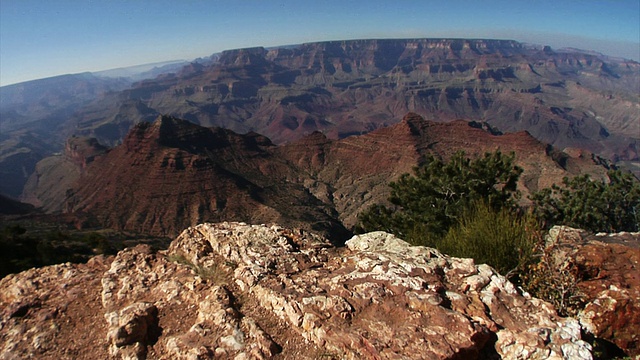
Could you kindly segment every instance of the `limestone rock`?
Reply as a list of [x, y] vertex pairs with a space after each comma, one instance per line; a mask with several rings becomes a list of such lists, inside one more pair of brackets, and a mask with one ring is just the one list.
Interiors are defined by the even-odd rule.
[[172, 243], [169, 253], [182, 254], [191, 261], [207, 266], [223, 259], [234, 264], [234, 280], [240, 289], [256, 298], [260, 305], [285, 321], [305, 339], [342, 358], [446, 358], [459, 356], [477, 358], [492, 353], [508, 358], [591, 358], [590, 346], [580, 339], [580, 328], [576, 320], [559, 318], [549, 304], [520, 295], [511, 283], [485, 265], [476, 266], [472, 260], [450, 258], [433, 249], [415, 247], [386, 233], [374, 233], [355, 237], [347, 242], [347, 249], [333, 250], [326, 240], [276, 227], [224, 223], [201, 225], [188, 229]]
[[[102, 301], [110, 327], [108, 338], [111, 343], [110, 355], [119, 354], [124, 359], [144, 355], [144, 349], [149, 348], [149, 357], [168, 359], [211, 359], [217, 356], [232, 357], [268, 358], [276, 352], [276, 347], [269, 337], [249, 315], [240, 313], [233, 294], [222, 284], [225, 280], [220, 277], [215, 277], [201, 266], [175, 254], [172, 258], [152, 253], [146, 245], [119, 252], [102, 279]], [[128, 345], [125, 352], [115, 350], [113, 345], [119, 348]], [[151, 321], [156, 310], [159, 318], [156, 322]], [[194, 242], [192, 251], [198, 252], [198, 244]], [[154, 336], [153, 327], [158, 330]]]
[[100, 256], [91, 259], [87, 264], [78, 265], [69, 263], [28, 270], [18, 274], [8, 275], [0, 280], [0, 359], [50, 359], [73, 358], [83, 359], [98, 358], [107, 358], [106, 351], [101, 352], [101, 346], [106, 345], [104, 341], [107, 332], [103, 309], [100, 303], [101, 275], [108, 267], [111, 259]]
[[126, 249], [111, 258], [98, 257], [85, 264], [64, 264], [26, 271], [0, 279], [0, 358], [79, 359], [276, 359], [448, 359], [453, 358], [476, 359], [591, 359], [590, 345], [580, 339], [580, 325], [576, 319], [558, 317], [549, 303], [519, 293], [513, 285], [487, 265], [477, 265], [470, 259], [451, 258], [431, 248], [413, 247], [389, 234], [378, 232], [354, 237], [342, 248], [334, 247], [327, 239], [304, 231], [276, 226], [221, 223], [200, 225], [184, 230], [166, 252], [153, 252], [147, 245]]
[[159, 332], [158, 325], [158, 309], [152, 304], [143, 302], [139, 302], [128, 306], [121, 310], [104, 314], [109, 326], [107, 338], [111, 344], [110, 351], [111, 355], [116, 355], [121, 354], [123, 359], [145, 359], [147, 346], [150, 343], [156, 340]]

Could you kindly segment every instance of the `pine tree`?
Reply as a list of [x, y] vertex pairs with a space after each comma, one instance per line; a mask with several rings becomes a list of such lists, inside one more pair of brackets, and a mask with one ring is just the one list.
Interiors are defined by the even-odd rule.
[[447, 163], [430, 154], [422, 167], [414, 169], [415, 175], [403, 174], [397, 181], [390, 184], [392, 191], [389, 201], [393, 206], [375, 205], [360, 215], [356, 231], [361, 232], [380, 230], [387, 231], [415, 244], [430, 245], [429, 242], [447, 233], [450, 228], [457, 223], [462, 213], [472, 204], [478, 201], [484, 201], [493, 209], [497, 211], [503, 208], [516, 206], [515, 201], [519, 195], [516, 189], [517, 181], [522, 172], [521, 168], [514, 165], [515, 154], [505, 155], [499, 150], [475, 159], [466, 158], [464, 151], [456, 152]]
[[561, 186], [555, 185], [551, 188], [544, 189], [533, 194], [530, 198], [534, 203], [534, 212], [545, 221], [547, 227], [554, 225], [565, 225], [596, 232], [640, 231], [640, 182], [630, 173], [626, 173], [619, 170], [610, 170], [608, 174], [609, 182], [592, 179], [589, 175], [576, 176], [572, 179], [564, 178]]

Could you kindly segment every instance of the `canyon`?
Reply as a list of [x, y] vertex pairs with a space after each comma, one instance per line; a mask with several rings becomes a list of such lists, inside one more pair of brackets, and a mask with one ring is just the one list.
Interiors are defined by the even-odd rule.
[[390, 193], [389, 182], [421, 165], [429, 153], [447, 160], [457, 150], [465, 150], [469, 158], [497, 150], [516, 153], [516, 163], [524, 169], [517, 188], [522, 191], [521, 204], [526, 207], [529, 193], [561, 182], [563, 177], [589, 173], [596, 179], [605, 179], [610, 163], [586, 151], [561, 152], [537, 140], [525, 132], [499, 134], [485, 124], [462, 121], [443, 123], [429, 121], [414, 113], [409, 113], [397, 124], [362, 135], [333, 140], [317, 131], [289, 144], [276, 145], [266, 137], [253, 133], [243, 135], [217, 127], [207, 128], [174, 117], [160, 116], [153, 122], [136, 124], [121, 144], [108, 150], [93, 140], [72, 137], [67, 144], [65, 153], [42, 160], [29, 180], [24, 197], [52, 212], [72, 214], [78, 217], [77, 226], [130, 230], [162, 236], [175, 236], [183, 229], [203, 222], [242, 221], [250, 223], [275, 223], [319, 232], [338, 243], [348, 239], [356, 223], [358, 214], [373, 204], [385, 203]]
[[207, 127], [222, 127], [241, 134], [253, 132], [266, 136], [276, 144], [292, 143], [318, 130], [333, 140], [366, 133], [395, 124], [408, 112], [414, 112], [431, 121], [448, 122], [460, 119], [485, 123], [504, 133], [527, 131], [535, 138], [558, 149], [582, 149], [637, 172], [638, 164], [640, 65], [636, 62], [591, 53], [532, 46], [508, 40], [420, 39], [387, 39], [319, 42], [292, 46], [230, 50], [167, 72], [154, 72], [155, 77], [135, 82], [86, 75], [2, 87], [0, 171], [8, 181], [3, 182], [0, 193], [18, 198], [39, 160], [63, 150], [65, 140], [73, 135], [93, 137], [106, 146], [118, 145], [136, 123], [153, 121], [158, 115], [170, 115]]
[[[231, 50], [186, 64], [176, 62], [127, 79], [83, 73], [0, 87], [0, 223], [49, 224], [59, 230], [123, 232], [126, 239], [144, 239], [120, 251], [93, 257], [86, 263], [64, 263], [7, 275], [0, 282], [0, 358], [26, 358], [198, 358], [342, 358], [511, 359], [556, 358], [589, 359], [604, 351], [606, 356], [640, 356], [637, 264], [640, 258], [639, 233], [593, 234], [564, 227], [551, 228], [544, 245], [545, 264], [569, 277], [583, 304], [573, 317], [559, 316], [552, 304], [531, 296], [487, 265], [448, 256], [435, 249], [413, 246], [385, 232], [353, 235], [359, 214], [374, 204], [388, 204], [390, 182], [422, 165], [431, 154], [445, 161], [461, 149], [470, 158], [497, 150], [515, 154], [515, 163], [524, 170], [518, 183], [520, 207], [530, 206], [529, 194], [583, 173], [605, 182], [609, 169], [622, 168], [640, 174], [640, 63], [593, 53], [529, 45], [508, 40], [418, 39], [331, 41], [279, 47]], [[160, 238], [165, 249], [149, 246]]]

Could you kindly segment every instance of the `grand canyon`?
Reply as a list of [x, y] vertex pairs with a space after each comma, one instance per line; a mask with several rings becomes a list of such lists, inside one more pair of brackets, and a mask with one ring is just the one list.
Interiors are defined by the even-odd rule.
[[388, 39], [315, 42], [289, 46], [230, 50], [186, 63], [167, 63], [129, 78], [106, 73], [83, 73], [0, 87], [0, 208], [2, 225], [43, 223], [67, 231], [112, 231], [164, 239], [162, 249], [137, 243], [113, 254], [91, 256], [88, 262], [58, 264], [9, 275], [0, 280], [0, 358], [55, 358], [192, 359], [341, 358], [510, 359], [559, 358], [592, 359], [597, 349], [601, 357], [640, 356], [640, 287], [637, 268], [640, 257], [640, 233], [592, 234], [566, 227], [552, 227], [543, 242], [558, 268], [572, 270], [585, 305], [571, 317], [560, 316], [550, 303], [537, 299], [488, 266], [409, 244], [387, 233], [353, 234], [360, 214], [374, 204], [388, 204], [390, 182], [424, 164], [428, 155], [447, 160], [459, 149], [472, 158], [495, 150], [515, 154], [515, 163], [524, 170], [518, 181], [520, 207], [531, 207], [530, 194], [582, 174], [606, 183], [611, 168], [640, 174], [640, 63], [576, 49], [555, 49], [508, 40], [474, 39]]
[[502, 132], [527, 131], [535, 138], [558, 149], [580, 148], [635, 170], [638, 162], [638, 98], [640, 76], [637, 62], [570, 50], [560, 51], [503, 40], [414, 39], [410, 40], [367, 40], [323, 42], [271, 49], [255, 48], [226, 51], [176, 69], [177, 65], [169, 66], [169, 72], [130, 84], [125, 78], [107, 78], [89, 74], [71, 75], [2, 87], [0, 110], [2, 118], [2, 149], [0, 169], [4, 179], [0, 192], [15, 197], [20, 196], [28, 177], [42, 158], [62, 151], [66, 139], [73, 135], [95, 137], [102, 145], [113, 146], [122, 141], [132, 125], [144, 121], [152, 121], [159, 115], [170, 115], [205, 127], [216, 126], [240, 133], [257, 132], [277, 144], [289, 143], [319, 130], [332, 140], [362, 134], [397, 123], [409, 112], [414, 112], [431, 121], [448, 122], [459, 119], [486, 123]]

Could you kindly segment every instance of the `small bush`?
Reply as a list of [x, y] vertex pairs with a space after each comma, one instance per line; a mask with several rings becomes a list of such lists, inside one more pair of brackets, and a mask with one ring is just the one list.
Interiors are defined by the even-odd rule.
[[[172, 254], [167, 256], [168, 261], [184, 265], [192, 269], [198, 276], [204, 280], [211, 281], [217, 284], [226, 284], [229, 282], [227, 274], [220, 266], [214, 265], [210, 267], [206, 267], [201, 265], [192, 263], [184, 254], [179, 253], [177, 254]], [[228, 265], [230, 263], [225, 263], [225, 265]]]
[[534, 250], [540, 238], [537, 224], [532, 215], [528, 214], [519, 214], [512, 210], [506, 209], [496, 210], [485, 202], [477, 202], [464, 211], [458, 224], [450, 229], [447, 233], [436, 245], [439, 250], [449, 255], [459, 257], [472, 258], [478, 263], [486, 263], [492, 266], [500, 273], [511, 277], [524, 268], [533, 261]]
[[560, 263], [552, 257], [552, 248], [541, 249], [540, 260], [527, 266], [521, 277], [522, 288], [528, 292], [533, 296], [552, 303], [557, 312], [562, 316], [575, 316], [584, 306], [586, 298], [578, 287], [578, 279], [576, 266], [572, 262], [566, 261]]
[[187, 259], [185, 255], [180, 253], [176, 253], [172, 254], [169, 254], [166, 258], [169, 262], [178, 263], [176, 264], [186, 265], [190, 267], [195, 267], [195, 265], [188, 259]]

